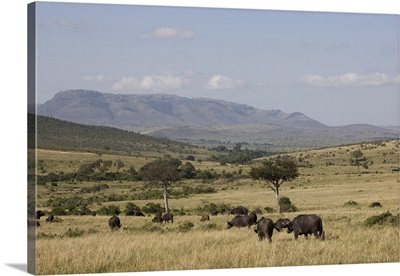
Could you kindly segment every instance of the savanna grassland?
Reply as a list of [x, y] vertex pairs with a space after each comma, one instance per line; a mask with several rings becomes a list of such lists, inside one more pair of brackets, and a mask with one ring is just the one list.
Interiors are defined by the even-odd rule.
[[[298, 161], [300, 177], [291, 182], [283, 183], [281, 195], [289, 198], [298, 211], [280, 214], [276, 212], [275, 195], [265, 182], [255, 181], [247, 177], [251, 165], [235, 165], [206, 161], [190, 161], [198, 171], [211, 170], [221, 175], [217, 180], [184, 179], [170, 187], [179, 191], [185, 187], [213, 188], [212, 192], [171, 195], [169, 202], [174, 218], [174, 223], [155, 224], [151, 222], [153, 215], [148, 213], [143, 217], [125, 216], [124, 211], [128, 202], [142, 208], [151, 203], [163, 205], [162, 197], [143, 199], [143, 193], [150, 194], [143, 181], [118, 180], [110, 181], [69, 181], [47, 182], [37, 186], [38, 209], [51, 213], [54, 206], [48, 203], [63, 198], [75, 197], [97, 199], [86, 206], [93, 212], [110, 205], [119, 207], [122, 227], [112, 232], [108, 226], [109, 215], [57, 215], [54, 223], [45, 223], [43, 216], [37, 229], [37, 274], [96, 273], [107, 272], [179, 270], [249, 267], [290, 266], [395, 262], [400, 262], [400, 239], [398, 222], [385, 221], [371, 225], [364, 223], [368, 218], [390, 212], [395, 218], [399, 212], [399, 166], [398, 141], [392, 141], [368, 143], [290, 153]], [[291, 233], [273, 231], [272, 243], [260, 241], [252, 227], [226, 229], [226, 223], [235, 216], [228, 214], [210, 216], [210, 221], [201, 222], [200, 218], [206, 206], [211, 204], [235, 207], [241, 205], [250, 210], [261, 209], [264, 216], [275, 221], [280, 218], [293, 219], [297, 214], [314, 213], [322, 217], [326, 238], [322, 241], [312, 237], [307, 240], [302, 235], [296, 241]], [[83, 162], [90, 162], [98, 159], [99, 155], [95, 153], [52, 151], [38, 149], [36, 155], [42, 166], [38, 171], [39, 175], [61, 172], [66, 173], [77, 171]], [[122, 171], [133, 165], [136, 169], [151, 161], [153, 157], [101, 154], [103, 160], [122, 160], [124, 164]], [[368, 168], [353, 166], [348, 163], [354, 150], [360, 150], [368, 160]], [[107, 184], [107, 188], [86, 193], [84, 188], [90, 188], [102, 184]], [[380, 202], [382, 207], [368, 207], [373, 202]]]

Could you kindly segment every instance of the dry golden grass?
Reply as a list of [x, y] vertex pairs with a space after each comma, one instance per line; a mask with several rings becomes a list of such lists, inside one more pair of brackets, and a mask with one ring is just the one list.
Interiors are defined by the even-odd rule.
[[[367, 228], [363, 223], [368, 217], [380, 214], [388, 211], [395, 215], [399, 213], [399, 174], [391, 169], [399, 166], [398, 159], [397, 141], [393, 141], [374, 148], [364, 148], [363, 152], [372, 162], [368, 170], [362, 169], [363, 174], [358, 174], [356, 167], [348, 165], [349, 154], [358, 147], [352, 146], [295, 153], [293, 155], [297, 157], [309, 155], [308, 161], [315, 166], [311, 168], [300, 168], [301, 176], [294, 181], [283, 185], [280, 195], [289, 197], [299, 210], [295, 213], [288, 213], [281, 215], [274, 213], [262, 215], [275, 220], [281, 217], [293, 218], [300, 213], [315, 213], [321, 216], [326, 234], [326, 241], [316, 240], [313, 236], [306, 241], [302, 235], [296, 242], [291, 234], [274, 232], [271, 243], [258, 241], [257, 234], [253, 232], [253, 227], [240, 229], [226, 229], [226, 222], [232, 219], [233, 215], [219, 215], [211, 218], [211, 222], [199, 222], [200, 215], [175, 216], [174, 224], [152, 225], [151, 216], [141, 217], [128, 217], [120, 215], [122, 228], [117, 231], [110, 231], [107, 223], [109, 216], [70, 216], [62, 217], [63, 222], [53, 223], [45, 223], [42, 217], [42, 226], [37, 229], [37, 274], [91, 273], [108, 272], [141, 271], [183, 270], [220, 268], [290, 266], [395, 262], [400, 262], [400, 238], [398, 225], [377, 225]], [[207, 203], [221, 203], [246, 206], [250, 209], [270, 207], [275, 208], [275, 198], [273, 192], [267, 188], [265, 183], [244, 179], [233, 183], [215, 184], [218, 192], [213, 194], [194, 195], [188, 198], [170, 199], [170, 207], [178, 209], [192, 210]], [[194, 225], [188, 232], [182, 232], [179, 227], [186, 221], [191, 221]], [[137, 206], [143, 206], [149, 202], [163, 203], [161, 200], [134, 201]], [[77, 237], [67, 237], [68, 228], [72, 232], [81, 230], [83, 234]], [[379, 201], [383, 208], [368, 208], [372, 201]], [[60, 164], [61, 159], [45, 156], [42, 151], [41, 158], [55, 158], [49, 163]], [[74, 153], [69, 158], [77, 160], [83, 157]], [[359, 203], [354, 206], [344, 206], [351, 200]], [[234, 168], [234, 166], [222, 166], [214, 164], [215, 168]], [[126, 202], [111, 202], [123, 208]], [[43, 187], [39, 187], [38, 194], [48, 191]], [[204, 163], [200, 166], [212, 167], [212, 163]], [[61, 190], [66, 187], [60, 185], [56, 188]], [[119, 184], [112, 187], [116, 191]], [[334, 165], [325, 165], [332, 161]], [[50, 196], [45, 194], [42, 200]], [[133, 185], [142, 185], [137, 183], [129, 183]], [[116, 156], [109, 156], [114, 160]]]

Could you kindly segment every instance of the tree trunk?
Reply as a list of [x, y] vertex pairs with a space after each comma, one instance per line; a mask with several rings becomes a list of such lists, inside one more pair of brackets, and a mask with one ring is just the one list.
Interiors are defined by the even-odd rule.
[[277, 211], [280, 215], [281, 211], [280, 201], [279, 192], [279, 188], [277, 185], [275, 189], [276, 199], [277, 207]]
[[164, 190], [163, 195], [164, 197], [164, 201], [165, 211], [167, 215], [169, 212], [168, 199], [167, 186], [168, 185], [164, 184]]

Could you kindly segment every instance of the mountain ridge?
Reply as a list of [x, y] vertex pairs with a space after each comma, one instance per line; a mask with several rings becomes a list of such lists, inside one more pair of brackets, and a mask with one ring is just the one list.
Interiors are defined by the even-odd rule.
[[38, 115], [41, 115], [83, 124], [111, 126], [125, 129], [173, 126], [194, 125], [207, 126], [224, 125], [247, 124], [253, 123], [279, 125], [294, 127], [326, 127], [325, 125], [299, 112], [285, 113], [279, 110], [264, 110], [255, 108], [249, 105], [207, 98], [190, 98], [166, 94], [118, 94], [104, 93], [88, 90], [68, 90], [57, 93], [52, 99], [37, 107]]

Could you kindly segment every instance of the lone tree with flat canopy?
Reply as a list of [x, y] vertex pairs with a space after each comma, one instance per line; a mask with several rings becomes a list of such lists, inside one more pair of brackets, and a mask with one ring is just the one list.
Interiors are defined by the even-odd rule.
[[177, 159], [173, 158], [166, 158], [162, 159], [158, 159], [146, 164], [141, 168], [139, 172], [143, 179], [143, 180], [148, 181], [150, 186], [156, 186], [161, 184], [164, 189], [163, 195], [164, 199], [165, 211], [168, 215], [169, 211], [168, 198], [168, 188], [171, 184], [176, 182], [181, 179], [181, 173], [179, 168], [181, 165], [181, 161]]
[[281, 213], [280, 198], [279, 199], [280, 188], [283, 183], [294, 180], [295, 178], [299, 176], [297, 163], [295, 159], [289, 156], [278, 157], [266, 159], [258, 163], [251, 167], [249, 174], [253, 179], [257, 180], [261, 180], [265, 181], [269, 183], [268, 187], [274, 191], [276, 196], [277, 208], [278, 213]]

